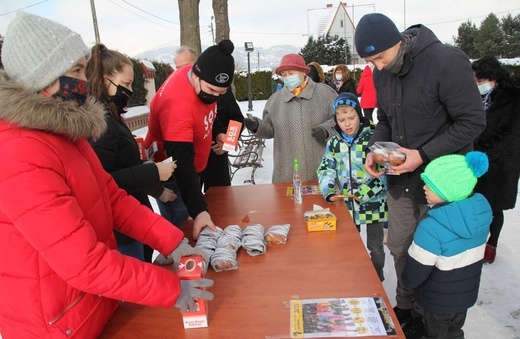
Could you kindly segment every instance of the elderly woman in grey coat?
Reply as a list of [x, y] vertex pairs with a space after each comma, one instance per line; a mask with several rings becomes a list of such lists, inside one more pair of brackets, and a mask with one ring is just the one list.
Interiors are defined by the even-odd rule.
[[283, 89], [272, 94], [265, 106], [263, 113], [263, 119], [254, 118], [246, 118], [244, 122], [247, 128], [257, 137], [267, 139], [273, 138], [274, 149], [273, 153], [274, 161], [272, 183], [292, 182], [294, 157], [299, 159], [303, 181], [317, 181], [316, 171], [321, 161], [327, 139], [332, 133], [332, 128], [335, 124], [331, 118], [332, 104], [337, 95], [335, 91], [325, 84], [313, 82], [307, 75], [310, 70], [301, 56], [297, 54], [287, 54], [282, 59], [275, 73], [282, 77], [284, 84]]

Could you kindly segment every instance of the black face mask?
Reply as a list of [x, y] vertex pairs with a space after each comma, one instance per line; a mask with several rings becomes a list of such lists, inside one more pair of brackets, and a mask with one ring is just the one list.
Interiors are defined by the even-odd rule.
[[130, 98], [133, 94], [133, 92], [125, 87], [120, 85], [117, 85], [107, 78], [110, 82], [112, 84], [117, 87], [116, 94], [108, 97], [115, 104], [118, 109], [119, 112], [122, 113], [127, 112], [123, 109], [128, 106], [128, 102]]
[[197, 95], [198, 97], [203, 103], [208, 104], [212, 104], [216, 102], [220, 99], [220, 96], [217, 96], [209, 94], [203, 91], [201, 87], [200, 80], [199, 81], [199, 88], [200, 90], [198, 94]]

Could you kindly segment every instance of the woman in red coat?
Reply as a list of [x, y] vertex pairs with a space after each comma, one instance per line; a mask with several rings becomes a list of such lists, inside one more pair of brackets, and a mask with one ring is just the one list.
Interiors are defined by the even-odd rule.
[[0, 331], [2, 338], [96, 338], [122, 301], [169, 308], [175, 306], [184, 311], [192, 306], [193, 296], [212, 300], [212, 294], [195, 288], [212, 285], [212, 280], [202, 279], [195, 283], [180, 281], [177, 275], [159, 266], [145, 263], [118, 253], [113, 228], [156, 249], [178, 261], [182, 255], [201, 254], [183, 241], [183, 233], [118, 187], [112, 177], [106, 173], [86, 138], [98, 138], [106, 127], [103, 106], [87, 98], [88, 86], [84, 73], [89, 51], [79, 35], [54, 21], [19, 11], [16, 17], [8, 26], [2, 52], [3, 63], [8, 77], [0, 76], [0, 149], [3, 159], [0, 169], [0, 243], [3, 253], [0, 257]]
[[377, 101], [376, 92], [373, 80], [373, 76], [371, 66], [367, 65], [361, 74], [361, 78], [357, 87], [357, 93], [361, 98], [360, 105], [363, 110], [364, 116], [371, 121], [373, 121], [372, 115], [374, 110], [377, 105]]

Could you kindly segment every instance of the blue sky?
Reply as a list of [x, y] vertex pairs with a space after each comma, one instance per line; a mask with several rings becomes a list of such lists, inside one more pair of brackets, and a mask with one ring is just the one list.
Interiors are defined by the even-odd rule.
[[[180, 38], [178, 2], [174, 0], [95, 0], [97, 18], [101, 41], [112, 49], [116, 49], [131, 56], [161, 47], [169, 46], [173, 49], [179, 45]], [[438, 0], [434, 1], [412, 0], [382, 0], [370, 1], [365, 0], [346, 4], [356, 25], [363, 14], [376, 11], [388, 15], [400, 29], [418, 23], [426, 24], [435, 32], [441, 41], [453, 43], [452, 37], [457, 34], [457, 29], [459, 25], [469, 19], [478, 26], [489, 13], [494, 12], [500, 19], [509, 12], [513, 15], [520, 14], [520, 3], [516, 0]], [[311, 9], [325, 8], [328, 3], [337, 7], [340, 2], [308, 0], [291, 1], [285, 0], [264, 0], [258, 1], [228, 0], [231, 37], [236, 46], [243, 46], [244, 41], [252, 41], [255, 46], [268, 47], [275, 45], [289, 44], [299, 47], [304, 46], [308, 38], [307, 12]], [[90, 0], [1, 0], [0, 9], [0, 34], [4, 35], [8, 24], [15, 16], [15, 11], [22, 9], [29, 12], [53, 19], [80, 33], [88, 46], [92, 45], [95, 41]], [[210, 0], [200, 0], [200, 20], [202, 45], [208, 45], [212, 43], [211, 27], [213, 14]]]

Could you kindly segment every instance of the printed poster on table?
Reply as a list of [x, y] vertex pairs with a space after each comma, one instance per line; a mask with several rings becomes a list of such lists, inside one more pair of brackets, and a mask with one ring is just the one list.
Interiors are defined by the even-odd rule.
[[341, 298], [323, 299], [291, 300], [290, 305], [290, 330], [291, 338], [322, 338], [345, 337], [356, 337], [373, 336], [396, 335], [395, 327], [382, 298], [378, 298], [362, 297], [363, 298]]

